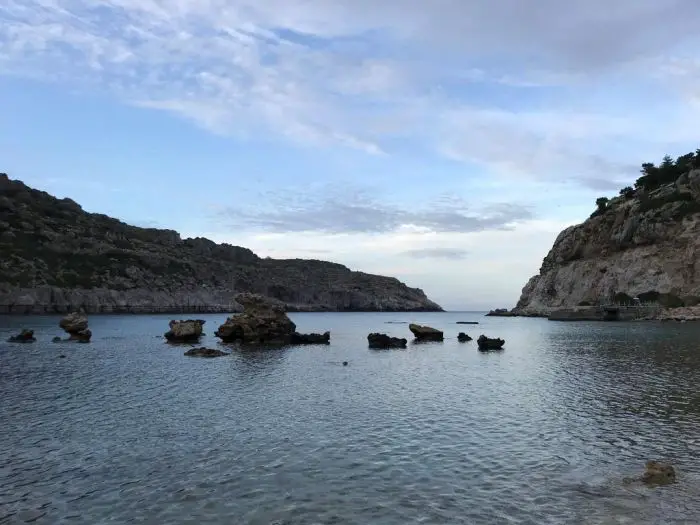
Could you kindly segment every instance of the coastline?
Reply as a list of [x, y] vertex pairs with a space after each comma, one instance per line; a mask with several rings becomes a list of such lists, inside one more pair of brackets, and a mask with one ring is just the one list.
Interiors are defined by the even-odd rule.
[[515, 309], [511, 310], [509, 315], [503, 315], [503, 317], [522, 317], [543, 318], [553, 321], [595, 321], [618, 322], [665, 321], [675, 321], [679, 322], [700, 321], [700, 306], [687, 307], [665, 308], [657, 305], [644, 307], [624, 306], [607, 308], [610, 310], [617, 310], [623, 314], [618, 317], [611, 315], [600, 307], [592, 307], [550, 308], [521, 310]]

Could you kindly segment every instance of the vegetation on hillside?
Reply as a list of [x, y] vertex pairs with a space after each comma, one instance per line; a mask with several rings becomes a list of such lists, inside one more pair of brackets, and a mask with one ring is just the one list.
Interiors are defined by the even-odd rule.
[[[695, 151], [681, 156], [674, 159], [667, 154], [658, 165], [649, 162], [643, 163], [640, 171], [642, 175], [635, 181], [634, 187], [628, 186], [620, 190], [619, 195], [627, 199], [633, 199], [640, 190], [646, 194], [667, 184], [673, 183], [682, 175], [693, 169], [700, 169], [700, 148]], [[682, 194], [681, 196], [647, 200], [641, 204], [644, 211], [657, 208], [671, 201], [685, 201], [683, 211], [689, 213], [700, 211], [700, 207], [696, 206], [692, 198], [688, 200], [688, 195]], [[591, 218], [603, 214], [609, 207], [611, 200], [606, 197], [599, 197], [596, 201], [596, 210], [592, 213]]]

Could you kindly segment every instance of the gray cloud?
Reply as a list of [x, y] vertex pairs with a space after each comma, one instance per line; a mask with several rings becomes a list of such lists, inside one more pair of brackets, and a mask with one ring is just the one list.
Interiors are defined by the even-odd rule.
[[218, 215], [217, 220], [223, 218], [233, 227], [261, 231], [281, 233], [294, 232], [314, 232], [335, 234], [350, 233], [383, 233], [396, 231], [403, 226], [410, 226], [435, 232], [450, 232], [461, 233], [510, 229], [513, 224], [531, 219], [533, 215], [528, 207], [520, 204], [493, 204], [472, 209], [459, 199], [439, 200], [419, 209], [408, 209], [369, 195], [367, 191], [327, 187], [320, 191], [301, 194], [286, 192], [269, 195], [266, 203], [255, 208], [231, 208]]
[[468, 251], [459, 249], [441, 248], [426, 248], [422, 249], [415, 249], [402, 252], [402, 254], [413, 258], [424, 259], [436, 259], [459, 260], [466, 258]]

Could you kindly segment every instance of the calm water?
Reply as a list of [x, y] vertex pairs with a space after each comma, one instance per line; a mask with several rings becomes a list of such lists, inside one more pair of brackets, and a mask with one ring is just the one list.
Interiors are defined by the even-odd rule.
[[[291, 314], [301, 331], [332, 331], [332, 345], [260, 351], [234, 351], [231, 356], [210, 360], [183, 357], [184, 348], [167, 346], [162, 339], [169, 316], [95, 316], [90, 319], [94, 340], [90, 345], [47, 343], [59, 334], [58, 318], [0, 318], [0, 339], [25, 325], [34, 327], [41, 342], [29, 345], [0, 344], [0, 523], [76, 524], [139, 523], [166, 524], [508, 524], [653, 524], [700, 523], [700, 324], [654, 324], [554, 323], [543, 320], [486, 318], [478, 314]], [[368, 351], [365, 337], [371, 330], [409, 337], [408, 325], [387, 322], [412, 320], [446, 330], [446, 342], [411, 346], [406, 350]], [[655, 490], [621, 484], [622, 477], [641, 473], [645, 459], [669, 459], [679, 468], [679, 484]], [[479, 354], [474, 343], [460, 344], [455, 339], [458, 331], [506, 338], [504, 353]], [[207, 315], [205, 345], [217, 347], [213, 332], [225, 315]], [[479, 320], [480, 326], [456, 325], [456, 320]]]

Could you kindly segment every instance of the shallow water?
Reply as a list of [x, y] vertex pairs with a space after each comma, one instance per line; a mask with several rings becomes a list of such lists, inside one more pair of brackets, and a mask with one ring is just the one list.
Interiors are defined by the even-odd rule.
[[[700, 325], [648, 323], [554, 323], [536, 319], [487, 318], [475, 313], [429, 313], [421, 314], [291, 314], [301, 331], [332, 331], [332, 345], [234, 353], [214, 360], [183, 357], [184, 348], [162, 343], [168, 316], [91, 316], [94, 341], [87, 345], [49, 342], [60, 333], [58, 318], [0, 318], [0, 340], [26, 325], [35, 328], [39, 342], [26, 345], [0, 344], [0, 523], [75, 524], [139, 523], [168, 524], [522, 524], [675, 524], [700, 522]], [[446, 342], [408, 346], [407, 350], [369, 351], [365, 336], [374, 330], [409, 338], [408, 320], [446, 329]], [[654, 489], [621, 484], [622, 477], [641, 473], [646, 459], [671, 460], [680, 471], [677, 485]], [[479, 353], [474, 342], [459, 344], [456, 339], [458, 331], [506, 338], [504, 352]], [[218, 347], [212, 334], [225, 315], [207, 315], [205, 346]], [[456, 325], [457, 320], [479, 320], [479, 326]]]

